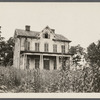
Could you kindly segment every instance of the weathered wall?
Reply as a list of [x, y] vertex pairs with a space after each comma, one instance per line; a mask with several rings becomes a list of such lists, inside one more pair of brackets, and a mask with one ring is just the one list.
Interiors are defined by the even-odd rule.
[[[61, 53], [61, 45], [65, 45], [65, 53], [68, 53], [68, 43], [67, 42], [53, 41], [51, 40], [53, 39], [43, 39], [45, 38], [37, 39], [33, 39], [29, 38], [27, 39], [30, 43], [30, 49], [31, 51], [35, 51], [35, 43], [39, 43], [40, 47], [39, 45], [40, 52], [44, 52], [44, 44], [47, 43], [49, 44], [49, 52], [53, 52], [53, 44], [56, 44], [57, 46], [57, 52], [60, 53]], [[25, 48], [24, 43], [25, 45], [24, 41], [25, 43], [25, 38], [21, 38], [21, 50], [25, 50]]]
[[20, 60], [20, 39], [18, 38], [16, 38], [15, 41], [14, 53], [13, 64], [14, 62], [14, 67], [19, 68]]
[[[44, 44], [47, 43], [48, 43], [49, 47], [48, 49], [49, 51], [47, 52], [53, 52], [53, 45], [56, 44], [57, 46], [57, 53], [61, 53], [61, 45], [65, 45], [65, 53], [68, 53], [69, 45], [68, 47], [69, 43], [68, 42], [54, 41], [53, 40], [55, 37], [55, 33], [54, 33], [49, 30], [44, 29], [40, 34], [40, 36], [39, 34], [40, 39], [27, 38], [27, 41], [30, 42], [30, 51], [35, 51], [35, 43], [39, 43], [39, 48], [40, 52], [44, 52]], [[21, 56], [23, 55], [20, 55], [20, 50], [24, 51], [25, 49], [25, 38], [23, 37], [19, 37], [21, 38], [16, 38], [15, 41], [14, 57], [14, 67], [19, 68], [19, 67], [23, 69], [24, 69], [27, 63], [26, 60], [27, 59], [25, 55]], [[30, 66], [29, 65], [30, 69], [36, 68], [35, 67], [35, 60], [34, 56], [32, 57], [30, 57], [30, 62], [29, 60]], [[50, 58], [50, 68], [51, 70], [54, 69], [54, 63], [53, 59]], [[50, 34], [50, 39], [44, 38], [43, 39], [43, 34], [46, 32], [48, 32], [49, 36]], [[60, 65], [59, 62], [58, 65]]]

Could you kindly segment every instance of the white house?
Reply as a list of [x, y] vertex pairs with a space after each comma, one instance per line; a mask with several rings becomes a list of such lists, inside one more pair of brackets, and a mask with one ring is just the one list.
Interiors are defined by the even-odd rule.
[[60, 34], [56, 34], [54, 29], [52, 29], [48, 26], [44, 28], [41, 32], [32, 31], [30, 30], [30, 26], [26, 25], [28, 26], [25, 26], [25, 30], [17, 29], [15, 30], [14, 37], [15, 41], [14, 56], [13, 63], [14, 61], [14, 67], [22, 69], [32, 69], [37, 68], [49, 70], [58, 69], [62, 66], [62, 56], [65, 65], [68, 60], [69, 60], [71, 56], [68, 52], [69, 52], [69, 43], [72, 42], [65, 37]]

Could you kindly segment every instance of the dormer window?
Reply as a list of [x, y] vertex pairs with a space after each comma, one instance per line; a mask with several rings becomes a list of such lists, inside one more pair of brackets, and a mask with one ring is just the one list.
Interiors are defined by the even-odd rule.
[[47, 33], [46, 32], [43, 36], [44, 38], [49, 39], [50, 37], [51, 36]]
[[46, 33], [45, 36], [45, 38], [48, 38], [48, 33]]

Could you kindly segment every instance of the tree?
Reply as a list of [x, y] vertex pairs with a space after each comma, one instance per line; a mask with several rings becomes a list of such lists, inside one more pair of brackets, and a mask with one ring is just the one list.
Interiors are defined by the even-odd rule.
[[5, 55], [6, 47], [5, 49], [6, 44], [6, 40], [5, 42], [4, 37], [1, 37], [0, 40], [0, 64], [3, 64], [4, 59]]
[[98, 41], [97, 45], [94, 43], [90, 44], [88, 48], [87, 49], [88, 58], [92, 64], [98, 64], [96, 65], [100, 66], [100, 41]]
[[13, 64], [13, 50], [14, 44], [14, 40], [11, 36], [9, 39], [10, 40], [5, 41], [3, 37], [1, 40], [0, 45], [0, 58], [2, 59], [0, 59], [2, 63], [4, 66], [11, 65]]
[[81, 60], [82, 55], [83, 55], [87, 54], [84, 52], [84, 48], [79, 45], [75, 46], [71, 46], [70, 50], [69, 51], [72, 55], [73, 53], [73, 63], [77, 65], [78, 65], [78, 64]]
[[97, 44], [93, 43], [90, 44], [87, 49], [88, 58], [90, 61], [91, 66], [93, 73], [93, 81], [92, 85], [93, 89], [93, 92], [100, 92], [100, 39]]
[[6, 53], [5, 57], [5, 61], [6, 65], [9, 64], [7, 65], [12, 65], [13, 63], [13, 51], [14, 45], [14, 41], [13, 37], [10, 37], [6, 44], [6, 47], [4, 48], [7, 48], [6, 52], [4, 53]]

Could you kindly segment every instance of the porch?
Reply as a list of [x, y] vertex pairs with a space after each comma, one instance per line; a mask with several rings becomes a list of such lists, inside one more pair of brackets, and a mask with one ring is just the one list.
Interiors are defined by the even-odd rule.
[[[70, 59], [70, 56], [69, 55], [65, 56], [67, 55], [61, 55], [47, 54], [38, 54], [24, 53], [20, 58], [21, 63], [20, 64], [20, 68], [23, 69], [34, 69], [38, 68], [42, 70], [42, 69], [49, 70], [54, 70], [58, 69], [63, 65], [66, 65]], [[63, 61], [63, 64], [62, 63]]]

